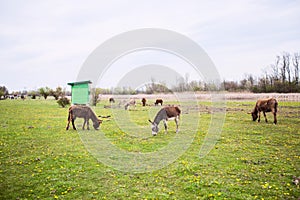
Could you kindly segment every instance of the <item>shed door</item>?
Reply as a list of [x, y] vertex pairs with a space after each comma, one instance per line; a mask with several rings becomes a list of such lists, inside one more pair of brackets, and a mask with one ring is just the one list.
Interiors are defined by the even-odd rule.
[[89, 88], [88, 84], [77, 84], [79, 85], [74, 85], [72, 88], [72, 103], [75, 104], [88, 104], [89, 102]]

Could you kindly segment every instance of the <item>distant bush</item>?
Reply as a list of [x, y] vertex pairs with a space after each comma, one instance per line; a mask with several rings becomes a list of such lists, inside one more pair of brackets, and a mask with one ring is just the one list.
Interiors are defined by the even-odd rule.
[[70, 100], [66, 97], [61, 97], [57, 102], [60, 106], [64, 108], [65, 106], [70, 105]]

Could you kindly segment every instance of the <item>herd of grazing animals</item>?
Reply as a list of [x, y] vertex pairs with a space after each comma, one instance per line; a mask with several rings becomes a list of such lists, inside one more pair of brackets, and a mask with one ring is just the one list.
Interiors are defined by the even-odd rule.
[[[98, 130], [102, 121], [96, 115], [90, 107], [81, 105], [74, 105], [69, 108], [68, 117], [68, 121], [66, 129], [68, 131], [70, 122], [72, 122], [73, 129], [76, 130], [74, 122], [76, 118], [84, 118], [84, 122], [82, 128], [84, 131], [86, 123], [88, 131], [89, 129], [89, 120], [91, 119], [93, 122], [93, 126], [95, 130]], [[156, 136], [159, 130], [158, 126], [161, 121], [163, 121], [165, 129], [165, 133], [167, 133], [167, 120], [174, 118], [176, 125], [176, 134], [179, 130], [178, 127], [181, 111], [177, 106], [165, 106], [159, 110], [155, 117], [153, 121], [149, 120], [152, 126], [152, 135]], [[272, 112], [274, 119], [274, 124], [277, 124], [277, 116], [276, 118], [277, 113], [278, 101], [274, 98], [270, 98], [266, 99], [258, 99], [252, 112], [248, 113], [252, 115], [252, 120], [256, 122], [257, 118], [260, 123], [260, 113], [263, 112], [264, 117], [266, 123], [267, 121], [266, 112]], [[135, 99], [131, 99], [130, 101], [125, 104], [125, 111], [131, 106], [136, 106], [136, 102]], [[156, 99], [154, 105], [163, 104], [163, 99]], [[146, 100], [144, 97], [141, 102], [143, 106], [146, 106]], [[110, 103], [114, 103], [115, 101], [112, 97], [109, 100]]]

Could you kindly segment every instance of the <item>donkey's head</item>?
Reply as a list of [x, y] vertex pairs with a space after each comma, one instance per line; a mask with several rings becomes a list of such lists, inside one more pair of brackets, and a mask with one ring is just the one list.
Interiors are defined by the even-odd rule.
[[256, 120], [258, 117], [258, 113], [254, 111], [251, 112], [251, 113], [253, 121], [257, 121]]
[[128, 103], [126, 103], [124, 107], [125, 109], [126, 110], [127, 110], [130, 104]]
[[151, 122], [152, 128], [152, 135], [155, 136], [156, 136], [159, 130], [158, 125], [154, 122], [153, 122], [149, 119], [150, 124]]
[[249, 112], [246, 114], [251, 114], [253, 122], [254, 120], [255, 122], [258, 117], [258, 112], [255, 110], [251, 111], [253, 112]]
[[99, 130], [99, 127], [102, 122], [102, 120], [98, 119], [97, 121], [93, 122], [93, 126], [95, 130]]

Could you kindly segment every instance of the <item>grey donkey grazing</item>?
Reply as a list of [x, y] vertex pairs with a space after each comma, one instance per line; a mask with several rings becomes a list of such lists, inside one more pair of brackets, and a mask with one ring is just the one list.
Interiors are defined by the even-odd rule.
[[136, 103], [135, 99], [130, 99], [130, 101], [125, 104], [125, 110], [129, 110], [127, 109], [131, 106], [133, 106], [135, 109]]
[[163, 120], [164, 125], [165, 129], [165, 133], [167, 133], [167, 123], [168, 119], [174, 118], [175, 119], [176, 127], [176, 133], [178, 133], [178, 124], [180, 116], [181, 110], [176, 106], [169, 106], [162, 108], [157, 114], [153, 122], [149, 119], [149, 121], [152, 125], [152, 135], [155, 136], [156, 136], [159, 130], [158, 126], [160, 122], [161, 121]]
[[67, 130], [69, 129], [69, 125], [72, 120], [72, 125], [74, 130], [76, 130], [76, 128], [74, 124], [75, 119], [78, 117], [79, 118], [84, 118], [84, 122], [82, 127], [83, 131], [86, 123], [87, 124], [87, 128], [89, 131], [89, 120], [91, 119], [93, 122], [93, 126], [95, 130], [98, 130], [100, 125], [102, 122], [102, 120], [98, 119], [98, 118], [91, 108], [87, 106], [75, 105], [74, 105], [69, 108], [68, 121], [66, 129]]

